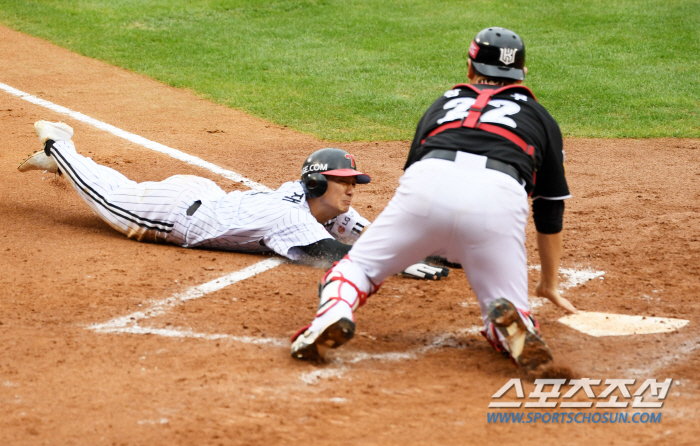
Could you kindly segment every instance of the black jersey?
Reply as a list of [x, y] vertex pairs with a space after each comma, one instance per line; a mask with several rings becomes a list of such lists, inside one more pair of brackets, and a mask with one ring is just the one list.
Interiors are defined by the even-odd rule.
[[[522, 86], [514, 86], [492, 96], [481, 112], [479, 123], [496, 131], [510, 135], [510, 138], [478, 128], [467, 128], [459, 125], [468, 115], [478, 96], [477, 91], [488, 89], [494, 90], [500, 88], [492, 85], [469, 85], [461, 84], [454, 87], [434, 102], [418, 123], [405, 168], [420, 160], [425, 154], [434, 149], [442, 149], [467, 152], [488, 157], [515, 166], [526, 183], [525, 188], [532, 197], [559, 200], [570, 197], [564, 170], [564, 159], [562, 135], [557, 123], [542, 105], [538, 103], [530, 90]], [[520, 140], [522, 147], [518, 146], [513, 140]]]

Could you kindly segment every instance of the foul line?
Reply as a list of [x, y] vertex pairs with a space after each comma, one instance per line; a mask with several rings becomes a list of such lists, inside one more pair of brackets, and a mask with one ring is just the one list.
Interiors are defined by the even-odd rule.
[[253, 181], [235, 172], [224, 169], [216, 165], [199, 158], [123, 130], [111, 125], [43, 99], [33, 96], [2, 83], [0, 83], [0, 89], [31, 103], [44, 107], [90, 125], [136, 144], [143, 146], [154, 151], [166, 154], [174, 158], [196, 166], [204, 168], [233, 181], [241, 183], [257, 191], [272, 191], [269, 187]]

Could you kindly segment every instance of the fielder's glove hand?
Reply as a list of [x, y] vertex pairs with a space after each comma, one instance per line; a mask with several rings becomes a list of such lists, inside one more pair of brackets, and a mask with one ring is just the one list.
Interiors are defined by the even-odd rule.
[[424, 260], [431, 264], [439, 266], [444, 266], [455, 269], [462, 269], [462, 264], [448, 261], [446, 258], [439, 256], [429, 256]]
[[449, 269], [447, 268], [431, 266], [424, 262], [420, 262], [410, 266], [401, 273], [402, 276], [416, 279], [431, 280], [439, 280], [443, 277], [447, 277], [449, 273]]

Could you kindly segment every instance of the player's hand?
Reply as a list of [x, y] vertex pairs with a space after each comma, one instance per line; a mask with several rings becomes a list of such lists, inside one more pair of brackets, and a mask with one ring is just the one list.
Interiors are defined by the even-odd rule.
[[566, 298], [562, 297], [557, 288], [555, 287], [546, 287], [541, 282], [537, 284], [535, 291], [535, 295], [539, 297], [543, 297], [548, 299], [556, 305], [572, 313], [577, 313], [578, 311]]
[[431, 266], [424, 262], [420, 262], [410, 266], [401, 273], [402, 276], [416, 279], [431, 280], [439, 280], [443, 277], [447, 277], [449, 273], [449, 269], [447, 268]]
[[442, 266], [451, 268], [456, 269], [462, 269], [462, 264], [448, 261], [445, 257], [434, 255], [436, 256], [429, 256], [425, 258], [425, 261], [432, 265]]

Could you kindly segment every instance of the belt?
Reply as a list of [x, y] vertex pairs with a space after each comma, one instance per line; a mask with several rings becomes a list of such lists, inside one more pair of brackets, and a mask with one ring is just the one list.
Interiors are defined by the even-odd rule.
[[[512, 177], [519, 183], [523, 183], [517, 169], [511, 165], [488, 157], [485, 166], [486, 168], [498, 171], [506, 174]], [[423, 160], [432, 158], [453, 161], [456, 159], [457, 151], [441, 149], [434, 149], [429, 152], [420, 159]]]

